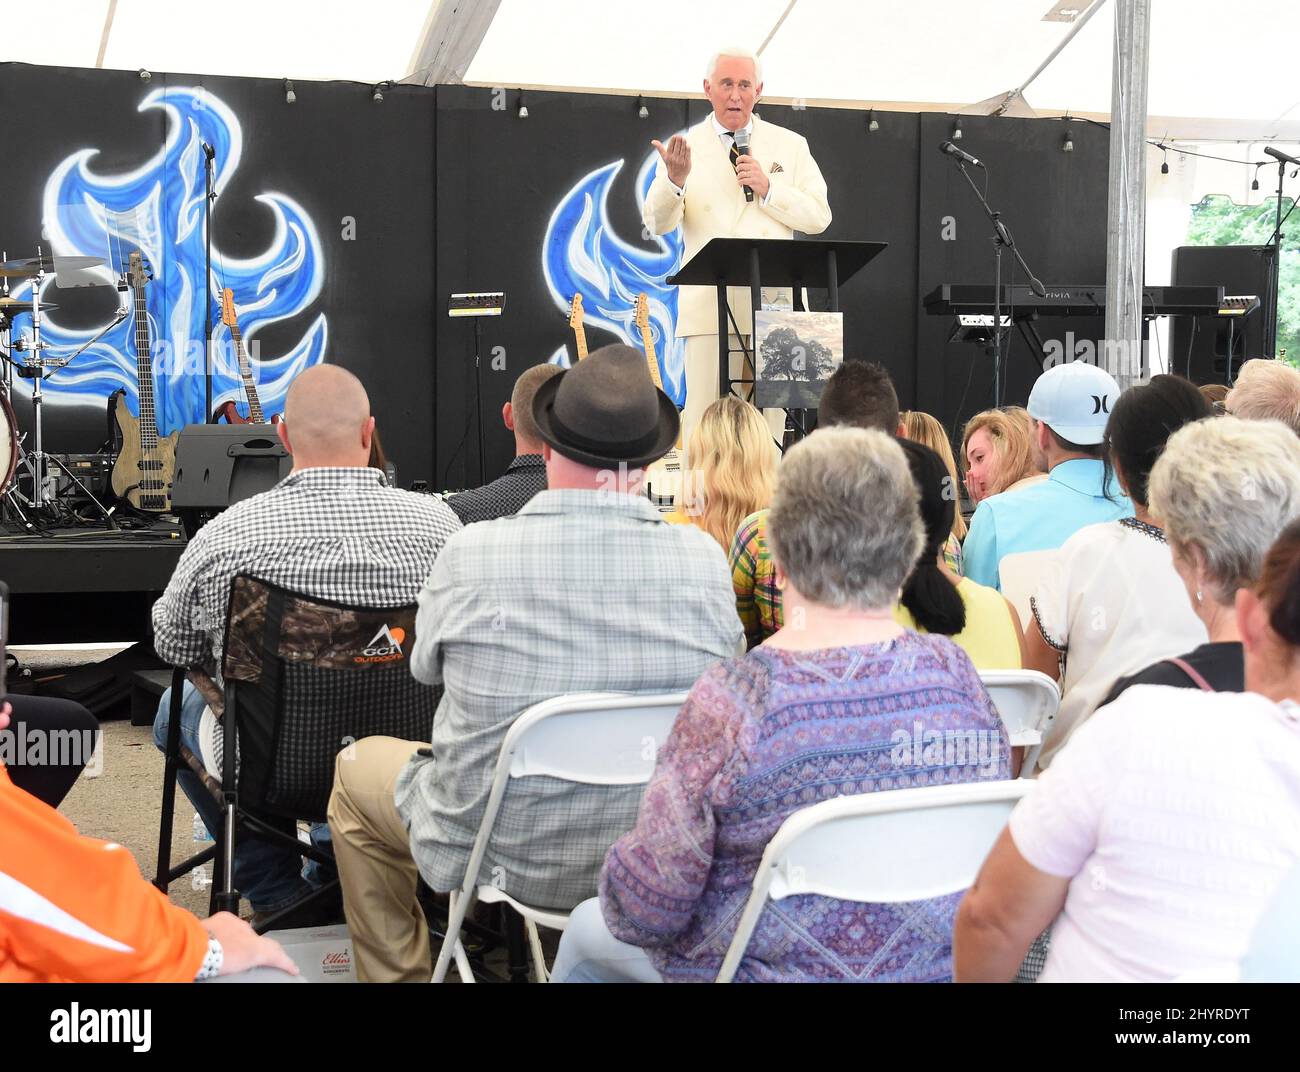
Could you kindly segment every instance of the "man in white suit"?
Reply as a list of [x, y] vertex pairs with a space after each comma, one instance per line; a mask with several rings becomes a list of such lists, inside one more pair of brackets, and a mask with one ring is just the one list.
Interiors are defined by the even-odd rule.
[[[663, 235], [682, 225], [684, 241], [683, 264], [714, 237], [792, 238], [795, 230], [808, 234], [822, 233], [831, 221], [826, 184], [803, 136], [762, 120], [751, 113], [763, 89], [760, 62], [752, 52], [727, 48], [712, 56], [702, 88], [714, 108], [710, 116], [683, 135], [674, 135], [666, 145], [653, 141], [662, 159], [644, 205], [644, 222], [651, 233]], [[717, 301], [715, 287], [684, 286], [680, 288], [676, 334], [685, 339], [687, 397], [682, 432], [688, 439], [703, 411], [718, 395]], [[752, 338], [751, 296], [747, 287], [729, 289], [729, 303], [741, 334]], [[732, 152], [737, 131], [749, 132], [749, 154]], [[740, 355], [733, 354], [731, 373], [736, 378], [740, 371]], [[789, 302], [789, 290], [773, 295], [776, 301]], [[740, 341], [733, 333], [730, 346], [739, 351]], [[745, 201], [745, 186], [753, 190], [753, 201]]]

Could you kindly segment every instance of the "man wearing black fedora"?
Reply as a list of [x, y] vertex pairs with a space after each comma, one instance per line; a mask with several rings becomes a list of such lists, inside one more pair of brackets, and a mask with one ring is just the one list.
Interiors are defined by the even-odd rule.
[[[673, 404], [651, 381], [642, 354], [628, 346], [606, 346], [538, 388], [532, 412], [543, 446], [548, 486], [514, 515], [469, 526], [448, 539], [421, 594], [411, 669], [419, 680], [445, 685], [428, 746], [386, 738], [362, 739], [339, 756], [329, 815], [359, 978], [371, 981], [428, 980], [430, 970], [428, 932], [414, 895], [419, 875], [437, 892], [459, 887], [489, 792], [495, 763], [507, 730], [524, 709], [545, 699], [572, 692], [659, 692], [685, 690], [713, 663], [734, 653], [742, 634], [725, 557], [715, 540], [693, 526], [671, 526], [640, 491], [645, 468], [676, 442], [679, 417]], [[635, 823], [642, 786], [579, 786], [538, 777], [507, 793], [479, 877], [527, 904], [568, 910], [593, 894], [606, 849]]]

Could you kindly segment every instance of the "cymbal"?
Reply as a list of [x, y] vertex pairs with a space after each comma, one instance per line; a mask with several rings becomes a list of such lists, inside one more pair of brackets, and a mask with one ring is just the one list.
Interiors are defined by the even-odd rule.
[[[16, 315], [20, 313], [32, 311], [32, 302], [28, 300], [16, 299], [9, 297], [0, 297], [0, 314]], [[41, 310], [58, 308], [57, 304], [41, 302]]]
[[[43, 269], [48, 272], [55, 269], [54, 257], [46, 257], [0, 261], [0, 276], [21, 277], [25, 278], [33, 276]], [[103, 258], [83, 256], [73, 256], [58, 258], [59, 268], [77, 270], [99, 266], [106, 262]]]

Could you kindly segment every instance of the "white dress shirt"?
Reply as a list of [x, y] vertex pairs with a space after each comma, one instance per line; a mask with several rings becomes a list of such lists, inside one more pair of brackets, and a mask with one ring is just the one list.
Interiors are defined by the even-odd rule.
[[[724, 151], [729, 154], [739, 132], [743, 131], [752, 138], [753, 117], [751, 112], [751, 117], [744, 126], [734, 133], [723, 126], [717, 118], [715, 113], [711, 113], [709, 117], [710, 122], [719, 139]], [[679, 186], [668, 179], [669, 184], [679, 197], [684, 195], [685, 185]], [[770, 188], [760, 201], [760, 205], [766, 205], [771, 192]]]

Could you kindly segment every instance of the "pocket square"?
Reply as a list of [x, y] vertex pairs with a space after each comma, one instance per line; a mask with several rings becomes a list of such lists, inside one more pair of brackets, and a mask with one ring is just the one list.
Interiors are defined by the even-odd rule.
[[780, 172], [784, 170], [782, 166], [779, 162], [773, 162], [769, 170], [769, 174], [774, 174]]

